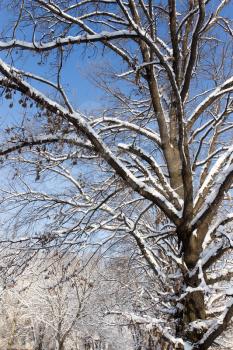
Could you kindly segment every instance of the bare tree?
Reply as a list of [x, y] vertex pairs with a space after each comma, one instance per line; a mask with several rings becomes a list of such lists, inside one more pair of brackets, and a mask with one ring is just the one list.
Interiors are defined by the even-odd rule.
[[80, 263], [78, 258], [73, 256], [64, 258], [58, 254], [52, 259], [56, 261], [50, 260], [48, 266], [41, 275], [37, 281], [31, 281], [31, 285], [28, 290], [27, 297], [28, 302], [27, 306], [30, 317], [38, 339], [35, 339], [39, 345], [41, 337], [42, 349], [47, 348], [62, 350], [72, 347], [71, 334], [77, 332], [77, 325], [83, 322], [83, 318], [88, 314], [88, 304], [94, 285], [94, 271], [91, 272], [86, 270], [80, 273]]
[[[132, 255], [145, 274], [156, 279], [152, 295], [147, 289], [152, 304], [155, 300], [154, 316], [149, 313], [124, 315], [133, 319], [136, 324], [151, 324], [153, 329], [148, 348], [158, 347], [208, 349], [228, 326], [233, 312], [233, 300], [229, 282], [232, 276], [231, 255], [232, 243], [229, 223], [233, 217], [231, 210], [232, 162], [232, 98], [233, 82], [231, 56], [232, 48], [232, 19], [227, 17], [233, 1], [190, 0], [185, 2], [172, 0], [155, 3], [150, 0], [103, 0], [67, 1], [25, 0], [13, 2], [1, 1], [2, 9], [10, 18], [1, 35], [0, 82], [3, 96], [10, 101], [9, 107], [14, 109], [2, 134], [1, 156], [7, 158], [2, 166], [4, 175], [8, 170], [10, 186], [2, 186], [2, 210], [12, 209], [13, 218], [7, 213], [5, 220], [15, 235], [10, 242], [16, 244], [27, 243], [31, 250], [48, 249], [55, 245], [62, 245], [64, 251], [75, 245], [81, 249], [95, 249], [103, 254], [123, 242], [122, 246], [135, 244], [138, 250]], [[112, 100], [98, 113], [85, 115], [77, 110], [77, 106], [68, 89], [62, 86], [70, 72], [77, 74], [70, 59], [77, 56], [83, 44], [87, 50], [101, 52], [109, 63], [96, 73], [96, 81]], [[22, 236], [22, 227], [32, 234]], [[39, 60], [39, 67], [34, 67], [32, 59]], [[18, 113], [17, 123], [12, 122], [14, 113]], [[18, 100], [21, 110], [14, 105]]]
[[[128, 294], [125, 288], [120, 287], [118, 268], [115, 262], [109, 266], [102, 266], [96, 261], [91, 267], [82, 263], [86, 260], [73, 254], [61, 256], [57, 253], [44, 256], [40, 254], [32, 261], [16, 281], [1, 281], [0, 318], [1, 322], [0, 343], [0, 349], [16, 349], [50, 350], [66, 350], [75, 349], [79, 350], [90, 349], [107, 350], [111, 349], [124, 350], [126, 345], [128, 349], [133, 349], [132, 336], [126, 322], [122, 331], [117, 327], [116, 316], [106, 314], [109, 309], [128, 309], [131, 304], [125, 299]], [[121, 271], [121, 276], [125, 275], [125, 271]], [[124, 276], [125, 284], [127, 280], [127, 276]]]

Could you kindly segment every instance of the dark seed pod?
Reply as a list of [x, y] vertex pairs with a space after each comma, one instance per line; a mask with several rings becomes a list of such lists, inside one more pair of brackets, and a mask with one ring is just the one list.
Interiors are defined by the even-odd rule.
[[7, 94], [6, 92], [5, 98], [7, 99], [11, 99], [12, 97], [12, 95], [9, 91]]

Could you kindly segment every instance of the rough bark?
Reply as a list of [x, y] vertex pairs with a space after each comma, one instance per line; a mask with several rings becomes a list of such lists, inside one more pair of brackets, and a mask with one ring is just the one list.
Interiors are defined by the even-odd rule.
[[[194, 343], [201, 339], [205, 330], [198, 328], [190, 327], [191, 323], [198, 320], [206, 320], [206, 310], [203, 290], [196, 290], [202, 282], [200, 278], [199, 271], [197, 268], [197, 264], [202, 248], [202, 241], [196, 234], [196, 232], [192, 232], [187, 229], [180, 229], [178, 236], [180, 237], [182, 246], [184, 263], [188, 269], [187, 272], [184, 272], [183, 279], [183, 284], [181, 284], [180, 293], [181, 301], [183, 306], [183, 310], [177, 314], [178, 319], [177, 326], [177, 336], [181, 337], [191, 343]], [[186, 291], [188, 287], [188, 293]]]
[[154, 349], [161, 350], [183, 350], [183, 345], [181, 344], [174, 345], [171, 341], [164, 336], [156, 327], [152, 327], [148, 328], [143, 325], [135, 325], [131, 328], [134, 340], [134, 349], [137, 350], [156, 350]]

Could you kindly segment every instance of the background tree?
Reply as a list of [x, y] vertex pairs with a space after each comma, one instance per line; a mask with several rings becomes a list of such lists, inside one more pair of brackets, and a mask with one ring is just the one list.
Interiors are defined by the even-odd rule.
[[[1, 281], [0, 320], [1, 327], [0, 338], [0, 349], [54, 350], [83, 350], [96, 348], [100, 350], [118, 349], [133, 349], [133, 343], [131, 334], [126, 322], [122, 330], [118, 327], [115, 315], [107, 315], [109, 310], [129, 309], [130, 305], [127, 287], [129, 281], [124, 271], [120, 272], [125, 283], [123, 289], [119, 281], [118, 259], [109, 266], [102, 266], [97, 261], [91, 267], [84, 264], [85, 258], [80, 259], [73, 254], [62, 256], [52, 253], [46, 255], [46, 263], [43, 254], [39, 254], [28, 266], [17, 281]], [[131, 298], [135, 293], [131, 285]]]
[[[232, 276], [230, 261], [232, 245], [229, 224], [233, 217], [231, 212], [232, 160], [232, 98], [233, 82], [231, 56], [232, 48], [232, 34], [230, 12], [232, 1], [178, 1], [172, 0], [155, 3], [151, 1], [133, 0], [65, 1], [26, 0], [14, 2], [2, 1], [2, 11], [9, 19], [2, 32], [0, 65], [2, 94], [14, 108], [11, 116], [3, 127], [1, 155], [7, 157], [2, 166], [3, 175], [10, 174], [9, 184], [2, 187], [2, 210], [12, 209], [13, 217], [7, 214], [5, 220], [15, 235], [12, 243], [24, 242], [34, 251], [61, 244], [64, 250], [75, 245], [81, 249], [97, 248], [104, 255], [104, 251], [125, 242], [138, 248], [133, 255], [136, 264], [143, 265], [144, 273], [156, 279], [156, 300], [166, 308], [159, 313], [153, 303], [153, 315], [133, 316], [136, 323], [153, 325], [151, 348], [158, 346], [176, 348], [208, 349], [229, 324], [233, 312], [232, 295], [229, 282]], [[107, 61], [95, 76], [96, 81], [112, 99], [102, 110], [93, 114], [79, 112], [74, 99], [62, 82], [76, 84], [72, 58], [77, 57], [83, 44], [87, 50], [101, 52]], [[33, 59], [38, 59], [39, 67], [33, 64]], [[26, 228], [27, 236], [21, 234]], [[17, 114], [16, 123], [12, 118]]]

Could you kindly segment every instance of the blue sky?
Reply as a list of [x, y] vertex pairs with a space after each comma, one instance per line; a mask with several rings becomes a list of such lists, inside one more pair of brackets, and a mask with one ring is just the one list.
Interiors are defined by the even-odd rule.
[[[94, 85], [90, 78], [90, 73], [93, 74], [95, 65], [102, 63], [105, 61], [109, 60], [113, 66], [119, 66], [120, 60], [116, 58], [115, 54], [105, 50], [103, 59], [101, 45], [92, 46], [86, 49], [85, 45], [77, 46], [72, 54], [69, 58], [64, 69], [65, 73], [63, 76], [63, 83], [65, 87], [68, 87], [68, 91], [77, 108], [83, 110], [81, 111], [94, 109], [103, 103], [103, 92]], [[44, 67], [37, 64], [40, 60], [39, 55], [26, 54], [20, 64], [25, 70], [33, 68], [33, 71], [39, 74], [41, 72], [47, 75], [49, 72], [48, 67]], [[10, 19], [12, 14], [7, 10], [1, 9], [1, 27], [5, 29], [10, 26], [9, 17]], [[229, 15], [233, 14], [233, 3], [231, 0], [222, 14], [230, 16]], [[220, 0], [214, 0], [207, 6], [212, 6], [216, 8], [216, 5], [220, 3]], [[179, 4], [185, 3], [181, 0], [177, 2], [177, 7], [179, 11]], [[22, 33], [18, 30], [17, 37], [22, 37]], [[26, 29], [26, 33], [31, 36], [30, 30]], [[162, 2], [167, 4], [167, 0]], [[160, 31], [163, 35], [163, 30]], [[10, 34], [11, 31], [7, 32]]]
[[[103, 91], [94, 84], [91, 78], [94, 73], [97, 66], [102, 64], [103, 66], [109, 62], [120, 71], [120, 69], [125, 70], [125, 68], [121, 67], [122, 61], [112, 52], [105, 49], [104, 54], [102, 45], [98, 44], [96, 45], [88, 45], [88, 48], [84, 45], [76, 46], [72, 53], [68, 58], [64, 68], [63, 67], [62, 83], [67, 90], [67, 92], [75, 107], [83, 112], [87, 111], [91, 111], [103, 106], [106, 102], [106, 98]], [[14, 55], [14, 62], [18, 68], [22, 67], [23, 69], [34, 72], [38, 74], [49, 78], [51, 75], [51, 67], [48, 65], [40, 65], [40, 55], [36, 54], [24, 52], [22, 59], [17, 60], [17, 55]], [[17, 114], [20, 110], [8, 109], [8, 101], [1, 106], [0, 120], [3, 122], [11, 116], [17, 118]], [[5, 10], [1, 10], [1, 26], [5, 28], [9, 27], [10, 24], [9, 19], [11, 14]], [[229, 15], [233, 14], [233, 3], [231, 0], [222, 14]], [[217, 7], [215, 6], [221, 2], [219, 0], [210, 1], [210, 6]], [[203, 81], [203, 87], [210, 88], [208, 81]], [[26, 34], [30, 39], [31, 35], [30, 30], [26, 28]], [[160, 31], [162, 35], [167, 35], [161, 26]], [[22, 32], [18, 31], [17, 33], [17, 37], [22, 38]], [[180, 0], [180, 4], [182, 4], [183, 0]], [[36, 82], [33, 86], [38, 86]], [[179, 0], [178, 2], [178, 11], [179, 9]], [[7, 33], [11, 34], [12, 30]], [[54, 75], [53, 79], [57, 79]], [[167, 5], [167, 1], [164, 1]]]
[[[94, 72], [95, 66], [102, 64], [104, 65], [109, 60], [113, 66], [119, 69], [124, 69], [120, 65], [122, 61], [116, 57], [114, 53], [107, 52], [105, 49], [104, 59], [102, 53], [102, 49], [99, 44], [95, 50], [91, 49], [85, 50], [85, 45], [77, 46], [66, 62], [66, 65], [64, 69], [63, 79], [62, 83], [68, 88], [69, 94], [77, 108], [82, 111], [96, 109], [106, 102], [103, 92], [94, 85], [91, 81], [91, 76]], [[46, 65], [42, 65], [38, 64], [40, 60], [40, 56], [24, 52], [22, 61], [18, 62], [15, 54], [15, 62], [18, 66], [30, 71], [31, 70], [48, 78], [51, 74], [50, 67]], [[25, 112], [18, 107], [11, 109], [7, 108], [9, 102], [5, 100], [1, 107], [0, 118], [0, 123], [4, 125], [9, 122], [10, 123], [14, 120], [19, 119], [17, 114]], [[224, 12], [228, 15], [233, 14], [233, 4], [232, 0], [228, 7]], [[208, 81], [204, 81], [204, 83], [208, 88]], [[5, 20], [7, 21], [7, 15], [4, 15]], [[211, 3], [219, 3], [218, 1], [214, 1]], [[1, 24], [4, 25], [4, 20]]]

